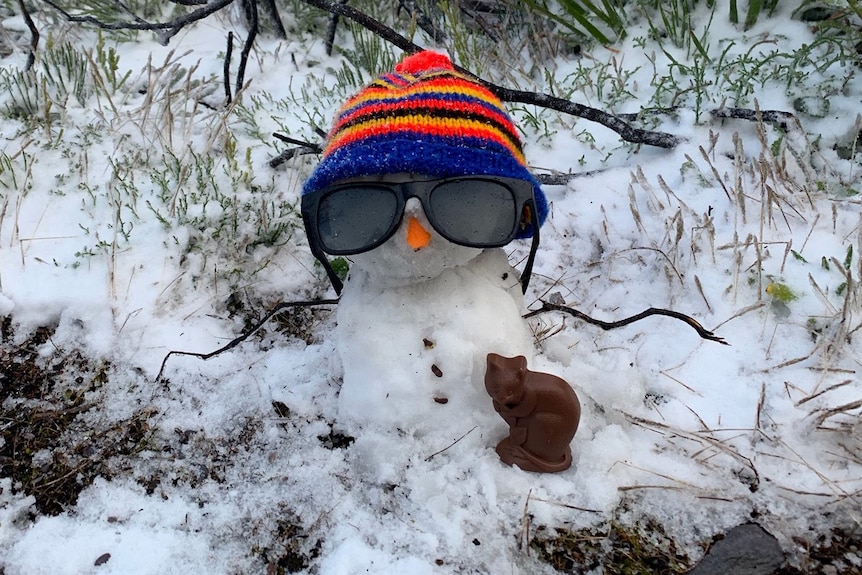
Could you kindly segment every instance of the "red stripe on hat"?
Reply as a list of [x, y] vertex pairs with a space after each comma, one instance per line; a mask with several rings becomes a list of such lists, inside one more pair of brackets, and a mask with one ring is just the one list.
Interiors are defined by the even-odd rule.
[[366, 138], [385, 139], [394, 140], [400, 137], [421, 140], [426, 137], [447, 139], [455, 145], [459, 139], [471, 139], [492, 141], [510, 152], [520, 164], [527, 166], [522, 152], [497, 130], [479, 121], [466, 121], [457, 119], [446, 121], [423, 116], [409, 117], [399, 118], [387, 118], [365, 122], [335, 134], [324, 152], [324, 156], [331, 154], [334, 150], [359, 143]]

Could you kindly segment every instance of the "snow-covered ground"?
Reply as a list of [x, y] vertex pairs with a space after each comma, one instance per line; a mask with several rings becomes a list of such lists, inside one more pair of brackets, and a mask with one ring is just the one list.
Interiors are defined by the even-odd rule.
[[[37, 352], [47, 363], [78, 350], [91, 362], [106, 362], [106, 377], [86, 387], [85, 401], [95, 403], [78, 416], [95, 448], [114, 425], [143, 422], [146, 440], [124, 457], [116, 456], [61, 514], [38, 513], [35, 499], [10, 478], [0, 479], [0, 573], [251, 573], [286, 569], [322, 573], [554, 573], [528, 543], [555, 530], [607, 529], [609, 524], [659, 526], [694, 563], [713, 536], [754, 518], [796, 559], [822, 533], [859, 527], [862, 490], [860, 295], [862, 236], [859, 154], [852, 144], [862, 125], [862, 89], [857, 62], [837, 62], [819, 71], [782, 55], [771, 57], [780, 78], [744, 83], [752, 61], [773, 51], [788, 54], [814, 41], [813, 31], [785, 11], [743, 33], [717, 14], [709, 31], [710, 64], [682, 49], [654, 44], [642, 23], [614, 47], [551, 61], [555, 91], [619, 115], [657, 104], [680, 107], [655, 116], [657, 128], [686, 138], [674, 150], [629, 146], [602, 126], [529, 106], [510, 106], [524, 132], [527, 157], [537, 173], [582, 172], [567, 185], [544, 186], [551, 207], [525, 305], [559, 294], [566, 304], [601, 320], [617, 320], [656, 306], [691, 315], [731, 345], [703, 340], [684, 322], [655, 316], [609, 332], [562, 315], [544, 314], [530, 324], [537, 342], [533, 369], [555, 373], [572, 383], [584, 406], [571, 469], [556, 475], [533, 474], [502, 465], [493, 448], [507, 430], [490, 405], [473, 419], [431, 403], [432, 431], [341, 424], [338, 395], [343, 375], [331, 306], [298, 318], [299, 325], [279, 330], [275, 319], [257, 336], [209, 360], [174, 355], [159, 382], [154, 379], [169, 350], [209, 352], [227, 343], [276, 302], [331, 297], [324, 274], [310, 254], [297, 212], [300, 189], [318, 157], [300, 156], [272, 169], [267, 163], [286, 147], [270, 136], [276, 131], [317, 143], [312, 124], [325, 128], [346, 93], [329, 90], [343, 61], [325, 56], [322, 42], [260, 38], [249, 63], [241, 106], [223, 109], [222, 70], [226, 30], [243, 28], [220, 15], [183, 31], [165, 48], [142, 34], [137, 42], [106, 43], [119, 57], [117, 77], [132, 72], [115, 90], [104, 66], [90, 65], [81, 94], [37, 111], [28, 123], [7, 113], [16, 94], [0, 94], [0, 313], [11, 318], [10, 347], [26, 341], [39, 325], [54, 331]], [[772, 124], [709, 116], [743, 92], [742, 107], [799, 112], [784, 132]], [[94, 31], [42, 22], [43, 35], [95, 50]], [[547, 92], [547, 78], [510, 72], [499, 83]], [[20, 47], [0, 61], [7, 75], [25, 66], [24, 35]], [[529, 245], [507, 246], [510, 263], [520, 269]], [[387, 321], [412, 321], [409, 309], [379, 309]], [[2, 22], [12, 36], [26, 29], [19, 17]], [[5, 374], [6, 409], [20, 405]], [[457, 318], [441, 318], [436, 327], [443, 334]], [[27, 455], [51, 463], [53, 452]], [[805, 79], [788, 78], [795, 65]], [[692, 80], [700, 65], [704, 84]]]

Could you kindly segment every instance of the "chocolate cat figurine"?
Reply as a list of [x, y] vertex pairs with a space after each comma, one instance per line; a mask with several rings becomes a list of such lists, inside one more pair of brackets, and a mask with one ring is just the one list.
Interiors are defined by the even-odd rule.
[[510, 426], [509, 436], [503, 439], [495, 448], [503, 463], [516, 465], [525, 471], [544, 472], [559, 472], [569, 468], [572, 462], [570, 443], [577, 430], [580, 418], [580, 403], [573, 389], [562, 379], [551, 374], [529, 371], [525, 356], [509, 358], [490, 352], [487, 356], [487, 368], [485, 376], [485, 387], [492, 399], [494, 408]]

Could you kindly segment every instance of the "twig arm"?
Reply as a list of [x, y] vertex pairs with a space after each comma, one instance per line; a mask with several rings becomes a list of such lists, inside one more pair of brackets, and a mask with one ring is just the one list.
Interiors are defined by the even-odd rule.
[[704, 328], [701, 324], [691, 317], [676, 311], [659, 308], [650, 308], [640, 313], [621, 320], [609, 322], [593, 318], [571, 307], [542, 301], [542, 306], [538, 309], [529, 312], [523, 317], [527, 318], [551, 311], [557, 311], [569, 314], [587, 323], [601, 327], [605, 331], [625, 326], [650, 316], [658, 315], [665, 316], [680, 320], [687, 324], [695, 330], [701, 338], [720, 343], [724, 345], [730, 345], [723, 338]]
[[173, 350], [167, 353], [162, 362], [155, 381], [159, 381], [163, 374], [166, 365], [169, 358], [175, 355], [193, 356], [203, 360], [207, 360], [211, 358], [235, 347], [249, 338], [255, 333], [273, 317], [284, 310], [294, 307], [309, 307], [319, 305], [333, 305], [338, 303], [339, 299], [326, 299], [322, 300], [289, 302], [283, 302], [279, 304], [264, 316], [265, 317], [247, 331], [220, 348], [208, 353]]

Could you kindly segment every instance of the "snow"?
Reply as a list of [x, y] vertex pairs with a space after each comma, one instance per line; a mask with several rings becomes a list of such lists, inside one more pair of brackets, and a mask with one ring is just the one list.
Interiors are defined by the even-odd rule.
[[[18, 120], [0, 121], [1, 152], [15, 161], [17, 187], [0, 171], [0, 312], [11, 315], [18, 343], [39, 325], [57, 326], [42, 355], [79, 349], [89, 358], [111, 362], [99, 407], [85, 414], [99, 430], [146, 407], [153, 448], [112, 463], [116, 471], [83, 489], [77, 503], [55, 517], [37, 514], [33, 497], [0, 478], [0, 570], [8, 575], [43, 573], [260, 573], [291, 543], [311, 559], [307, 571], [319, 573], [553, 573], [525, 547], [536, 526], [581, 528], [653, 517], [695, 560], [714, 535], [756, 517], [791, 555], [800, 551], [793, 539], [860, 522], [859, 410], [834, 411], [860, 399], [859, 287], [862, 223], [858, 194], [859, 161], [839, 159], [831, 144], [848, 141], [862, 98], [858, 73], [833, 93], [841, 65], [811, 75], [806, 97], [829, 95], [829, 112], [822, 118], [801, 115], [803, 129], [782, 134], [771, 126], [694, 116], [692, 101], [655, 127], [687, 138], [675, 150], [623, 147], [615, 134], [592, 123], [542, 112], [555, 133], [544, 134], [515, 106], [529, 161], [544, 170], [586, 173], [565, 186], [544, 186], [550, 206], [530, 289], [523, 300], [509, 266], [520, 269], [530, 244], [518, 241], [500, 251], [461, 253], [456, 265], [416, 284], [386, 285], [382, 271], [416, 265], [410, 258], [357, 258], [338, 310], [316, 316], [307, 339], [267, 332], [207, 361], [176, 355], [167, 362], [164, 381], [153, 381], [168, 350], [212, 351], [244, 330], [225, 305], [232, 292], [256, 305], [326, 296], [325, 276], [315, 264], [301, 228], [274, 245], [252, 242], [260, 228], [293, 217], [280, 203], [294, 204], [315, 160], [302, 157], [274, 170], [266, 163], [278, 153], [267, 134], [287, 126], [293, 136], [315, 140], [289, 92], [341, 65], [318, 46], [260, 38], [247, 72], [246, 112], [264, 138], [256, 138], [250, 122], [192, 105], [185, 92], [164, 96], [174, 64], [199, 83], [189, 90], [209, 102], [221, 102], [221, 49], [229, 23], [220, 17], [181, 32], [167, 48], [146, 40], [116, 45], [123, 69], [133, 70], [128, 89], [65, 108], [65, 131], [23, 133]], [[571, 469], [558, 475], [536, 475], [502, 465], [493, 448], [508, 430], [481, 390], [481, 361], [488, 346], [504, 354], [527, 354], [531, 369], [555, 373], [573, 385], [584, 407]], [[781, 14], [742, 34], [720, 14], [710, 26], [711, 51], [732, 38], [733, 55], [810, 44], [811, 31]], [[603, 320], [621, 319], [653, 306], [688, 313], [731, 345], [706, 341], [678, 320], [656, 316], [610, 332], [555, 313], [523, 322], [520, 312], [555, 293], [582, 312]], [[621, 62], [641, 89], [613, 111], [632, 112], [649, 103], [654, 73], [669, 74], [668, 61], [628, 40], [611, 50], [595, 49], [591, 62]], [[195, 196], [196, 177], [166, 186], [182, 200], [172, 214], [153, 174], [168, 151], [217, 183], [221, 194]], [[754, 88], [762, 109], [794, 110], [781, 81]], [[308, 113], [331, 119], [339, 98], [311, 95]], [[763, 291], [772, 281], [788, 285], [799, 299], [778, 302]], [[318, 439], [331, 433], [353, 435], [353, 444], [332, 450]], [[602, 107], [603, 98], [587, 85], [572, 98]], [[20, 49], [1, 61], [7, 71], [22, 67], [26, 55]], [[579, 61], [559, 58], [555, 78], [575, 73]], [[275, 181], [272, 196], [255, 197], [247, 181], [263, 189]], [[139, 197], [123, 196], [123, 181], [134, 181]], [[722, 104], [721, 84], [704, 109]], [[172, 125], [158, 109], [175, 105]], [[292, 542], [283, 533], [289, 524], [301, 534]], [[81, 31], [81, 45], [93, 46], [93, 34]], [[432, 401], [444, 385], [449, 404]], [[290, 415], [276, 414], [273, 402], [287, 405]], [[223, 214], [240, 213], [234, 228]], [[195, 157], [212, 158], [210, 172]]]
[[[453, 266], [433, 278], [398, 287], [382, 286], [373, 280], [379, 272], [372, 273], [363, 268], [354, 271], [344, 290], [337, 314], [336, 343], [345, 370], [339, 397], [339, 421], [361, 429], [376, 426], [424, 434], [437, 430], [449, 432], [445, 421], [478, 423], [488, 400], [483, 384], [486, 354], [491, 350], [509, 356], [532, 356], [532, 337], [525, 319], [518, 273], [509, 265], [503, 249], [487, 250], [461, 266]], [[440, 258], [432, 252], [447, 251], [451, 244], [435, 233], [430, 245], [419, 252], [428, 251], [431, 262]], [[404, 244], [404, 234], [397, 233], [381, 250], [389, 250], [391, 243]], [[490, 426], [496, 414], [485, 409], [481, 427]]]

